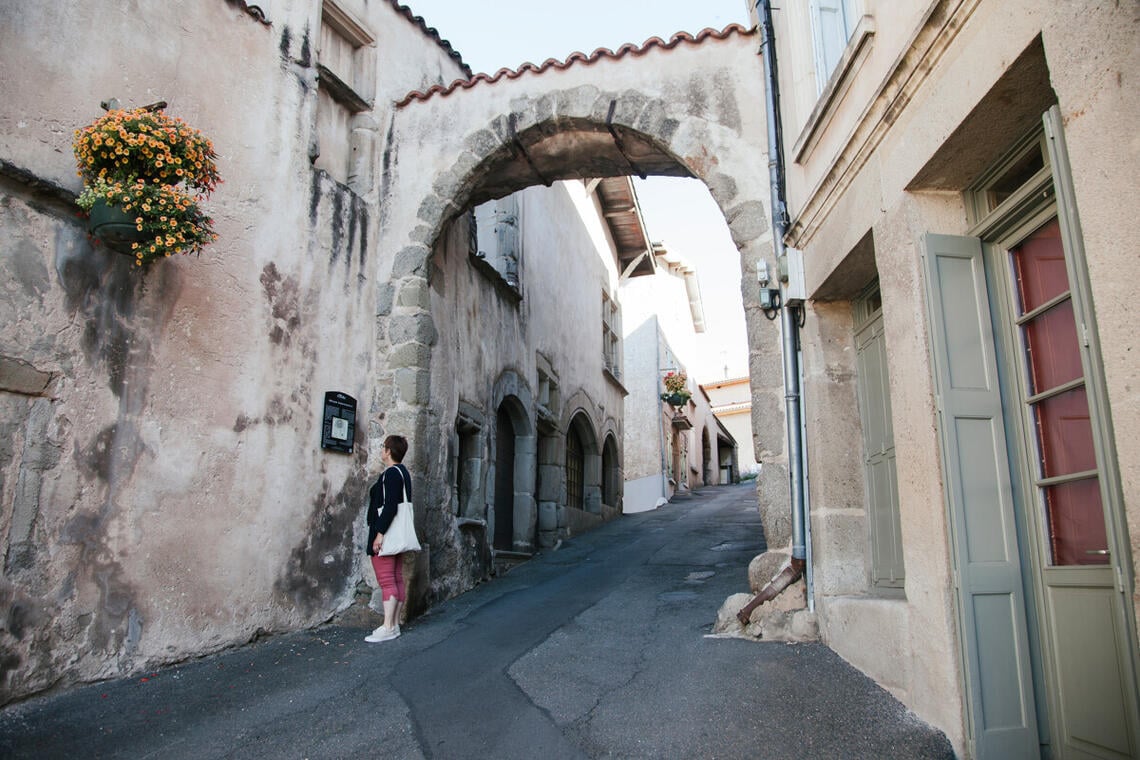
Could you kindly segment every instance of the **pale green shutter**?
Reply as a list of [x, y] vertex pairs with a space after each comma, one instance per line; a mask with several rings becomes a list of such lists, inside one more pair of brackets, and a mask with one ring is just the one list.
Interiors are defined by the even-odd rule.
[[896, 454], [892, 426], [885, 337], [881, 312], [856, 333], [857, 384], [864, 449], [864, 462], [871, 540], [871, 571], [872, 585], [878, 588], [902, 588], [905, 580], [896, 471]]
[[968, 698], [978, 759], [1037, 758], [1039, 753], [1024, 604], [1008, 459], [980, 240], [931, 234], [926, 237], [925, 266], [945, 489], [949, 507], [958, 581], [959, 616], [966, 668]]

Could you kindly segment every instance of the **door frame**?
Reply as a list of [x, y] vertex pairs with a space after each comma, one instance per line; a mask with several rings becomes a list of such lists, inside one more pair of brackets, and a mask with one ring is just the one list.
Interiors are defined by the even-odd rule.
[[1115, 451], [1113, 430], [1091, 296], [1092, 292], [1059, 110], [1055, 105], [1043, 115], [1042, 125], [1023, 138], [975, 187], [981, 186], [1037, 146], [1045, 164], [1009, 197], [989, 210], [980, 208], [977, 190], [967, 204], [976, 221], [967, 234], [982, 240], [986, 295], [989, 301], [1003, 406], [1009, 411], [1004, 416], [1014, 503], [1023, 572], [1024, 594], [1039, 731], [1054, 753], [1064, 752], [1060, 686], [1054, 679], [1061, 669], [1049, 624], [1050, 616], [1045, 574], [1047, 549], [1035, 491], [1031, 425], [1021, 407], [1026, 391], [1018, 357], [1020, 339], [1009, 317], [1015, 310], [1006, 253], [1039, 227], [1054, 219], [1058, 219], [1078, 336], [1098, 468], [1108, 546], [1114, 561], [1108, 566], [1114, 574], [1118, 620], [1127, 642], [1123, 658], [1131, 662], [1130, 672], [1123, 673], [1133, 743], [1140, 742], [1140, 727], [1136, 718], [1140, 703], [1137, 688], [1140, 666], [1135, 615], [1131, 602], [1134, 585], [1131, 550], [1125, 521], [1123, 491]]

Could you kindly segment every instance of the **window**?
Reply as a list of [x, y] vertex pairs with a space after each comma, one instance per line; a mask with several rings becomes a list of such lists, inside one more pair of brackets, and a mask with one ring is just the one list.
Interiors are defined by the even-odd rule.
[[374, 87], [373, 46], [374, 38], [363, 26], [331, 0], [324, 0], [322, 11], [318, 65], [321, 86], [339, 103], [353, 113], [370, 110], [372, 106]]
[[565, 466], [566, 474], [567, 506], [581, 510], [585, 509], [584, 491], [585, 469], [585, 447], [575, 426], [571, 424], [566, 437], [566, 462]]
[[856, 4], [858, 0], [811, 0], [810, 7], [815, 58], [817, 89], [821, 94], [831, 75], [835, 70], [843, 54], [858, 19]]
[[461, 415], [456, 423], [456, 434], [458, 441], [458, 447], [455, 474], [456, 513], [459, 517], [479, 519], [485, 517], [485, 505], [479, 497], [483, 464], [481, 438], [481, 427], [476, 421]]
[[317, 115], [317, 144], [315, 150], [314, 165], [326, 171], [339, 182], [347, 182], [352, 154], [352, 115], [371, 110], [375, 91], [375, 57], [374, 38], [361, 24], [331, 0], [323, 2], [317, 59], [319, 85]]
[[520, 278], [521, 244], [520, 205], [518, 193], [485, 203], [475, 208], [473, 214], [474, 230], [472, 255], [488, 264], [506, 284], [516, 291], [520, 290]]
[[536, 356], [538, 385], [538, 393], [536, 399], [536, 414], [539, 424], [548, 428], [554, 428], [560, 413], [560, 393], [558, 379], [546, 357], [539, 352]]
[[1035, 130], [1017, 142], [1002, 161], [983, 175], [966, 194], [966, 199], [971, 221], [982, 226], [985, 218], [992, 216], [1007, 216], [1011, 206], [1022, 205], [1027, 201], [1031, 202], [1038, 191], [1046, 192], [1051, 186], [1051, 166], [1041, 130]]
[[1048, 561], [1054, 566], [1108, 564], [1107, 536], [1093, 429], [1065, 255], [1059, 223], [1054, 217], [1009, 249], [1008, 256], [1014, 295], [1014, 318], [1020, 338], [1020, 365], [1025, 389], [1022, 401], [1028, 429], [1033, 430], [1035, 447], [1032, 466], [1035, 485], [1043, 506], [1048, 544]]
[[871, 586], [876, 589], [902, 589], [905, 579], [901, 534], [900, 515], [887, 365], [887, 350], [884, 333], [881, 295], [876, 281], [854, 304], [855, 334], [857, 368], [856, 381], [863, 438], [863, 459], [871, 551]]
[[620, 381], [622, 376], [621, 365], [622, 354], [620, 316], [620, 307], [607, 293], [603, 292], [602, 297], [602, 344], [603, 366], [615, 379]]

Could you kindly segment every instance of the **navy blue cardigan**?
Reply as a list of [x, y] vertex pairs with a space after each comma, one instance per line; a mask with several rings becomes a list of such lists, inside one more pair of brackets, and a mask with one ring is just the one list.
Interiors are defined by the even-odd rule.
[[412, 497], [411, 475], [403, 464], [396, 464], [385, 469], [370, 489], [369, 507], [367, 513], [367, 521], [369, 528], [369, 533], [366, 551], [368, 555], [374, 555], [373, 544], [377, 534], [386, 533], [397, 513], [399, 504], [404, 500], [405, 489], [408, 502]]

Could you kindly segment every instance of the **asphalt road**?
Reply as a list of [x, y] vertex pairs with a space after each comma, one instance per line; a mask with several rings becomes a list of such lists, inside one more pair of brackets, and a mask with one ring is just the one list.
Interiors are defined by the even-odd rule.
[[563, 544], [409, 623], [398, 640], [365, 644], [366, 629], [333, 626], [277, 637], [209, 658], [26, 702], [0, 710], [0, 758], [373, 758], [781, 758], [952, 758], [948, 740], [823, 645], [762, 642], [709, 635], [719, 607], [729, 594], [747, 591], [747, 564], [764, 546], [753, 488], [745, 485], [711, 488], [652, 512], [623, 518]]

